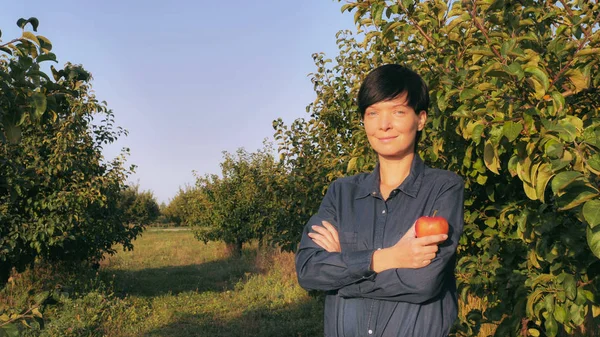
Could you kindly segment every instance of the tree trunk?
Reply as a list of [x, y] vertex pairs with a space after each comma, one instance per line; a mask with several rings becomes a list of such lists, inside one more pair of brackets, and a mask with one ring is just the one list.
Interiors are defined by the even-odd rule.
[[239, 240], [236, 240], [236, 242], [227, 242], [226, 245], [226, 249], [230, 256], [238, 258], [239, 257], [241, 257], [242, 253], [242, 251], [243, 241]]

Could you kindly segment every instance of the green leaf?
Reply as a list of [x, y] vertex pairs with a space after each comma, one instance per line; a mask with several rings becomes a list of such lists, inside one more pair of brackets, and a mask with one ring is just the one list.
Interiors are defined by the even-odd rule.
[[13, 54], [12, 50], [6, 47], [0, 47], [0, 51], [4, 52], [10, 55], [14, 55]]
[[496, 147], [492, 145], [491, 141], [487, 140], [485, 143], [484, 152], [484, 160], [485, 164], [488, 169], [496, 174], [499, 174], [498, 168], [500, 168], [498, 155]]
[[396, 28], [406, 25], [405, 24], [404, 22], [396, 21], [395, 22], [391, 22], [388, 24], [387, 24], [383, 30], [383, 34], [385, 35], [389, 33], [393, 33]]
[[43, 318], [43, 314], [41, 313], [37, 307], [33, 308], [31, 312], [32, 312], [33, 315], [39, 318]]
[[581, 56], [592, 55], [600, 54], [600, 48], [586, 48], [579, 51], [575, 54], [575, 57]]
[[481, 95], [481, 91], [472, 88], [468, 88], [463, 90], [462, 90], [459, 97], [461, 101], [468, 100], [478, 96]]
[[534, 98], [538, 100], [541, 100], [544, 96], [546, 92], [541, 83], [536, 79], [532, 77], [526, 79], [526, 82], [530, 84], [533, 87], [534, 91]]
[[573, 69], [566, 72], [565, 75], [573, 84], [575, 88], [575, 93], [579, 92], [584, 89], [588, 88], [588, 78], [578, 69]]
[[567, 320], [567, 312], [562, 305], [558, 305], [556, 306], [555, 306], [553, 314], [554, 317], [559, 323], [564, 324]]
[[359, 158], [355, 157], [352, 157], [354, 158], [351, 158], [347, 166], [347, 173], [352, 172], [356, 170], [357, 159]]
[[588, 158], [587, 163], [593, 170], [597, 171], [597, 174], [600, 173], [600, 153], [597, 153]]
[[582, 311], [583, 307], [580, 305], [573, 303], [569, 309], [571, 321], [576, 324], [574, 325], [579, 325], [583, 324], [584, 318]]
[[562, 157], [563, 155], [564, 148], [563, 144], [553, 139], [545, 143], [545, 152], [547, 156], [553, 159], [557, 159]]
[[457, 18], [453, 18], [452, 21], [449, 22], [445, 28], [447, 33], [449, 33], [461, 23], [465, 20], [461, 17], [455, 17]]
[[41, 304], [50, 296], [50, 292], [49, 291], [45, 291], [40, 293], [39, 293], [34, 296], [34, 300], [37, 305]]
[[531, 182], [523, 181], [523, 189], [528, 198], [529, 198], [532, 200], [537, 200], [538, 198], [538, 196], [534, 187], [532, 183]]
[[383, 12], [385, 8], [384, 4], [376, 3], [374, 3], [371, 8], [372, 18], [375, 24], [377, 25], [381, 22], [382, 18]]
[[586, 128], [584, 131], [584, 141], [589, 144], [593, 145], [597, 147], [600, 147], [600, 128], [596, 127], [592, 128]]
[[347, 9], [350, 12], [356, 5], [357, 4], [351, 3], [346, 3], [348, 4], [344, 4], [341, 8], [341, 13], [344, 13]]
[[541, 69], [536, 67], [530, 66], [528, 66], [523, 69], [526, 74], [530, 74], [534, 77], [542, 84], [544, 91], [544, 92], [548, 90], [549, 86], [549, 80], [545, 72]]
[[27, 21], [31, 24], [33, 30], [37, 32], [37, 29], [39, 25], [39, 21], [38, 19], [34, 17], [30, 17]]
[[20, 334], [18, 329], [16, 325], [11, 323], [9, 324], [3, 325], [0, 329], [1, 332], [4, 332], [5, 335], [9, 337], [18, 337]]
[[568, 299], [573, 300], [576, 298], [577, 294], [577, 290], [576, 281], [573, 275], [567, 274], [565, 274], [565, 277], [563, 281], [563, 287], [565, 291], [566, 295]]
[[530, 183], [532, 185], [533, 183], [531, 179], [530, 173], [531, 169], [531, 160], [529, 157], [525, 157], [522, 161], [517, 162], [517, 164], [516, 171], [521, 181]]
[[22, 38], [28, 39], [29, 40], [33, 42], [39, 46], [40, 46], [40, 42], [34, 34], [28, 31], [24, 31], [22, 34]]
[[479, 144], [481, 140], [484, 129], [484, 126], [481, 124], [477, 124], [473, 129], [473, 134], [472, 132], [471, 139], [477, 144]]
[[50, 51], [52, 48], [52, 44], [50, 40], [44, 36], [40, 35], [36, 35], [37, 38], [40, 43], [40, 47], [44, 48], [46, 51]]
[[538, 301], [540, 296], [542, 295], [543, 291], [541, 288], [537, 288], [530, 294], [527, 297], [526, 311], [528, 315], [533, 316], [534, 312], [534, 306], [537, 301]]
[[600, 259], [600, 226], [596, 226], [596, 227], [592, 229], [592, 228], [588, 226], [586, 230], [586, 235], [588, 244], [591, 250], [596, 257]]
[[37, 92], [32, 95], [33, 103], [33, 104], [35, 108], [35, 117], [36, 119], [41, 117], [45, 111], [47, 106], [46, 96], [39, 92]]
[[552, 180], [551, 187], [555, 195], [557, 194], [568, 186], [576, 180], [583, 176], [583, 174], [579, 172], [573, 171], [564, 171], [566, 172], [561, 172], [556, 175]]
[[523, 78], [525, 74], [520, 63], [516, 62], [514, 62], [505, 68], [506, 70], [510, 75], [517, 76], [518, 79], [522, 79]]
[[556, 321], [553, 316], [548, 316], [545, 322], [546, 336], [551, 337], [553, 337], [557, 335], [558, 331], [558, 325]]
[[545, 163], [538, 168], [535, 186], [535, 189], [537, 197], [540, 201], [545, 202], [544, 194], [547, 185], [549, 181], [554, 175], [551, 168], [551, 164]]
[[11, 123], [6, 123], [4, 126], [4, 130], [5, 136], [8, 141], [13, 144], [16, 144], [20, 142], [22, 135], [21, 128], [18, 126]]
[[487, 181], [488, 177], [485, 175], [483, 175], [479, 174], [476, 179], [476, 182], [481, 185], [485, 185], [485, 184]]
[[56, 55], [53, 53], [46, 53], [48, 54], [43, 54], [39, 55], [36, 59], [36, 62], [40, 63], [46, 61], [53, 61], [57, 63]]
[[521, 124], [513, 122], [514, 121], [507, 121], [509, 122], [505, 122], [502, 128], [502, 134], [511, 142], [513, 142], [519, 135], [523, 129], [523, 127]]
[[513, 177], [518, 174], [517, 173], [518, 162], [519, 160], [518, 156], [514, 155], [510, 158], [510, 159], [508, 163], [508, 169], [512, 177]]
[[600, 224], [600, 200], [590, 200], [585, 203], [583, 207], [583, 214], [584, 218], [589, 225], [593, 230], [596, 226]]
[[552, 313], [554, 312], [555, 308], [555, 298], [553, 294], [546, 294], [546, 296], [544, 298], [544, 304], [547, 311], [547, 312]]
[[551, 93], [551, 95], [553, 102], [553, 106], [557, 113], [562, 111], [565, 105], [565, 99], [563, 95], [560, 93], [555, 91]]
[[21, 18], [17, 20], [17, 25], [18, 27], [23, 29], [28, 22], [29, 21], [23, 18]]
[[584, 184], [578, 184], [574, 186], [567, 189], [566, 192], [558, 197], [557, 202], [559, 206], [559, 210], [566, 210], [571, 209], [578, 206], [587, 201], [598, 197], [598, 191], [592, 187]]

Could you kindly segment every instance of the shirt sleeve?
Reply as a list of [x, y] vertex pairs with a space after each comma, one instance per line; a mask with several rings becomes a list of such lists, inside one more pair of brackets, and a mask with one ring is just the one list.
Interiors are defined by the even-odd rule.
[[348, 285], [338, 291], [339, 295], [345, 297], [357, 297], [415, 303], [423, 303], [437, 296], [445, 286], [447, 282], [453, 282], [456, 249], [463, 229], [463, 216], [464, 184], [461, 178], [455, 180], [444, 188], [434, 203], [434, 209], [438, 210], [437, 215], [444, 217], [448, 220], [450, 229], [448, 239], [440, 245], [437, 255], [427, 267], [416, 269], [403, 268], [386, 270], [377, 274], [371, 279]]
[[329, 187], [317, 213], [305, 225], [300, 244], [295, 256], [296, 270], [299, 283], [304, 289], [329, 291], [336, 290], [344, 286], [372, 278], [375, 274], [370, 268], [372, 257], [374, 250], [365, 250], [349, 252], [335, 253], [328, 252], [316, 244], [307, 234], [312, 231], [311, 226], [316, 225], [321, 225], [321, 221], [327, 221], [339, 229], [337, 225], [336, 207], [337, 203], [336, 196], [336, 183], [334, 182]]

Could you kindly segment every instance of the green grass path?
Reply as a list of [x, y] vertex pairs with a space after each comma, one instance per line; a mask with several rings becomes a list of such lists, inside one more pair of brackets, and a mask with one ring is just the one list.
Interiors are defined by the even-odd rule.
[[116, 317], [109, 317], [104, 330], [115, 336], [225, 336], [229, 337], [244, 336], [277, 337], [322, 336], [322, 310], [320, 302], [311, 298], [297, 284], [294, 273], [293, 255], [284, 253], [257, 254], [255, 249], [246, 249], [242, 257], [237, 259], [226, 257], [223, 244], [215, 243], [205, 244], [196, 240], [191, 231], [149, 231], [134, 242], [135, 248], [132, 252], [121, 252], [103, 262], [100, 271], [103, 278], [113, 280], [116, 294], [132, 305]]

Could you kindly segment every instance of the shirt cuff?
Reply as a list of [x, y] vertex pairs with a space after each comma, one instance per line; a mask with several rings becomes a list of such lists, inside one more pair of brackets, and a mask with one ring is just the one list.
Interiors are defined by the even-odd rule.
[[370, 278], [376, 273], [371, 270], [372, 257], [375, 250], [362, 250], [360, 251], [355, 251], [346, 253], [342, 252], [342, 260], [346, 263], [349, 273], [353, 276], [357, 278], [365, 279]]

